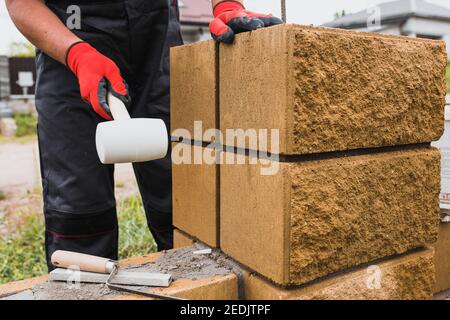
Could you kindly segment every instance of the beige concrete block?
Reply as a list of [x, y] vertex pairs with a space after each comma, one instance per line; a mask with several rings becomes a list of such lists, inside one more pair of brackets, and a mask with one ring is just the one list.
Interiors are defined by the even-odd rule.
[[219, 247], [219, 220], [218, 197], [218, 181], [219, 169], [217, 164], [195, 164], [194, 154], [196, 153], [202, 157], [204, 152], [206, 152], [215, 158], [217, 155], [213, 149], [205, 148], [198, 146], [190, 146], [178, 143], [174, 145], [174, 152], [178, 153], [179, 147], [183, 147], [184, 150], [191, 150], [191, 158], [193, 163], [187, 164], [173, 164], [172, 168], [173, 184], [173, 222], [176, 227], [203, 242], [213, 247]]
[[[173, 136], [194, 139], [194, 121], [202, 121], [202, 130], [212, 129], [216, 128], [218, 120], [216, 115], [218, 98], [217, 93], [217, 53], [218, 45], [212, 40], [171, 48], [171, 120], [172, 132], [177, 129], [186, 129], [190, 134], [190, 138], [175, 132]], [[203, 140], [201, 136], [195, 138], [200, 141]]]
[[434, 292], [437, 293], [450, 289], [450, 223], [441, 223], [439, 229], [438, 241], [434, 244], [435, 252], [436, 278], [436, 284], [434, 288]]
[[[287, 24], [240, 34], [232, 46], [220, 45], [220, 127], [222, 131], [229, 129], [278, 129], [280, 136], [280, 154], [306, 154], [419, 143], [437, 140], [443, 134], [445, 96], [446, 91], [445, 72], [447, 61], [445, 42], [422, 39]], [[278, 153], [269, 143], [269, 150]], [[268, 147], [258, 146], [262, 151]]]
[[389, 259], [339, 275], [334, 276], [308, 286], [299, 288], [283, 289], [254, 274], [245, 273], [245, 291], [247, 300], [428, 300], [432, 298], [432, 290], [434, 283], [433, 249], [422, 249], [416, 252]]
[[438, 149], [428, 148], [417, 149], [305, 161], [298, 163], [280, 163], [278, 174], [271, 176], [261, 176], [260, 165], [221, 165], [220, 209], [221, 235], [221, 249], [238, 261], [277, 283], [284, 285], [300, 285], [324, 276], [388, 256], [403, 253], [411, 249], [436, 242], [439, 223], [440, 155]]
[[174, 232], [174, 249], [182, 248], [184, 247], [188, 247], [194, 244], [194, 240], [189, 236], [183, 232], [177, 229], [175, 229]]

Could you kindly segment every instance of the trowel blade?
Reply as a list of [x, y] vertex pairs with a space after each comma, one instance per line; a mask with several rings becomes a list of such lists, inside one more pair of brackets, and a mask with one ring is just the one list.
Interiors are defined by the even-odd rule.
[[[124, 271], [120, 270], [114, 278], [110, 280], [112, 284], [139, 286], [164, 287], [169, 287], [172, 281], [172, 276], [169, 274], [153, 273]], [[108, 274], [95, 273], [66, 269], [58, 268], [49, 273], [49, 281], [58, 281], [88, 283], [105, 283], [109, 276]]]

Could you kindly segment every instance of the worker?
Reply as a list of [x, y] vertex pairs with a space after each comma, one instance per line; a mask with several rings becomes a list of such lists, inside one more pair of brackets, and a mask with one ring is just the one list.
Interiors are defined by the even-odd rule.
[[[170, 127], [169, 74], [169, 48], [182, 44], [177, 0], [117, 0], [113, 1], [69, 0], [5, 0], [12, 20], [25, 37], [38, 48], [36, 58], [37, 70], [36, 93], [36, 106], [38, 114], [38, 135], [44, 203], [46, 256], [49, 270], [53, 268], [50, 262], [51, 254], [56, 250], [67, 250], [105, 257], [116, 260], [118, 256], [118, 228], [114, 190], [114, 166], [101, 164], [97, 155], [95, 143], [95, 133], [98, 123], [112, 119], [106, 100], [106, 92], [110, 92], [125, 103], [132, 117], [160, 118]], [[173, 247], [171, 167], [170, 151], [165, 159], [133, 164], [149, 227], [160, 251]], [[235, 34], [281, 23], [281, 20], [270, 15], [257, 14], [246, 10], [242, 1], [211, 0], [214, 18], [210, 25], [211, 36], [219, 42], [232, 43]]]

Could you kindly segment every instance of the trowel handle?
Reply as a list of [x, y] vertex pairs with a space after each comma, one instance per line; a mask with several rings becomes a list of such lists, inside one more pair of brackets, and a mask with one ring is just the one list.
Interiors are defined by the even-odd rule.
[[131, 118], [126, 107], [122, 101], [116, 97], [110, 92], [108, 92], [108, 106], [110, 107], [111, 113], [115, 121], [116, 120], [127, 120], [131, 119]]
[[74, 252], [59, 250], [53, 253], [51, 257], [51, 262], [55, 267], [59, 267], [71, 269], [77, 268], [81, 271], [110, 274], [114, 268], [118, 264], [115, 261], [105, 258], [84, 254]]

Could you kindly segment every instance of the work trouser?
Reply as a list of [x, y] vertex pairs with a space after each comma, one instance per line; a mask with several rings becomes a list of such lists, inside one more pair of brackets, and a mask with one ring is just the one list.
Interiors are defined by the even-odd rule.
[[[51, 271], [50, 256], [56, 250], [67, 250], [118, 259], [118, 230], [114, 189], [113, 166], [100, 164], [95, 145], [95, 133], [97, 125], [104, 120], [92, 110], [91, 106], [81, 99], [78, 82], [73, 73], [63, 65], [38, 50], [36, 60], [37, 64], [36, 103], [38, 114], [38, 130], [46, 231], [45, 240], [48, 266]], [[169, 48], [182, 43], [178, 20], [177, 0], [150, 0], [90, 1], [47, 1], [47, 6], [65, 23], [73, 13], [67, 6], [79, 5], [81, 16], [81, 28], [72, 31], [100, 52], [115, 61], [129, 87], [132, 103], [129, 110], [132, 117], [161, 118], [170, 129], [169, 72]], [[173, 243], [171, 177], [170, 149], [165, 159], [133, 165], [146, 213], [148, 225], [160, 250], [172, 248]]]

